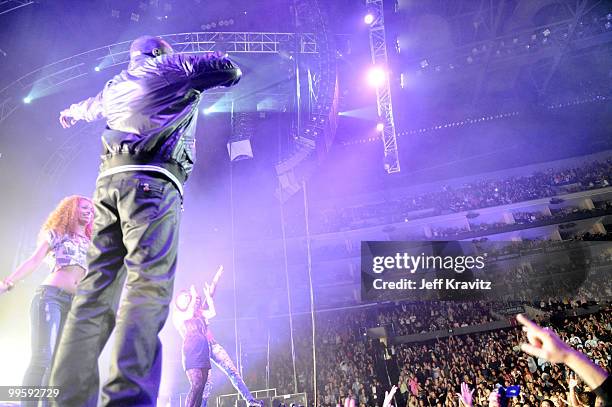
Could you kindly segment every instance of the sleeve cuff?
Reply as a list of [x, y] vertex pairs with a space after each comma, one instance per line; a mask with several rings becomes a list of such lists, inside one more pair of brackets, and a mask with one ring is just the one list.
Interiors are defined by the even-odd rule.
[[600, 386], [593, 390], [593, 392], [596, 396], [602, 398], [604, 406], [612, 406], [612, 376], [608, 375], [606, 379]]

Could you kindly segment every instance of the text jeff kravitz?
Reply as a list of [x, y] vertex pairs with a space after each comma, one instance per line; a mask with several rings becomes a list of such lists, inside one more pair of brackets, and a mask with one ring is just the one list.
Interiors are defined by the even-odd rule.
[[453, 278], [440, 278], [429, 280], [423, 278], [419, 281], [403, 278], [397, 281], [386, 281], [382, 279], [374, 279], [372, 287], [377, 290], [463, 290], [491, 290], [492, 281], [482, 280], [477, 278], [472, 281], [458, 281]]

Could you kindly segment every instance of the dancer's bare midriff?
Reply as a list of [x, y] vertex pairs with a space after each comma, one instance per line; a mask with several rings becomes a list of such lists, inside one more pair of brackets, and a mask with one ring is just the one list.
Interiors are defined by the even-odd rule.
[[42, 284], [57, 287], [71, 294], [75, 294], [78, 282], [85, 276], [86, 271], [81, 266], [75, 265], [71, 265], [62, 267], [49, 274], [45, 279]]

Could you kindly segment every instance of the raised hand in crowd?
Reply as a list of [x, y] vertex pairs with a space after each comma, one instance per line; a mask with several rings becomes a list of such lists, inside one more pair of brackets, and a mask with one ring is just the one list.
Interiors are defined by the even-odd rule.
[[551, 329], [541, 327], [521, 314], [517, 315], [517, 321], [523, 325], [523, 329], [527, 335], [528, 343], [521, 343], [521, 349], [525, 352], [535, 357], [542, 358], [553, 363], [563, 363], [578, 375], [593, 391], [603, 402], [603, 405], [612, 405], [612, 382], [607, 372], [599, 366], [592, 362], [586, 355], [579, 351], [575, 350], [569, 345], [560, 339], [558, 335]]
[[390, 391], [385, 391], [385, 396], [382, 407], [389, 407], [391, 406], [391, 402], [393, 399], [394, 395], [397, 390], [397, 386], [393, 385]]
[[462, 382], [461, 385], [461, 393], [456, 393], [459, 399], [460, 405], [461, 406], [462, 405], [468, 407], [472, 407], [473, 403], [473, 397], [474, 389], [470, 390], [468, 385], [464, 382]]

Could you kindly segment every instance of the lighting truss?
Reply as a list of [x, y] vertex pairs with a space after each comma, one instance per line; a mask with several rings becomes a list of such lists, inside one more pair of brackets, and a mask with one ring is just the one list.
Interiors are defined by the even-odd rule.
[[[16, 110], [22, 103], [23, 98], [33, 91], [37, 95], [45, 95], [67, 82], [92, 73], [96, 70], [102, 70], [118, 65], [126, 64], [129, 60], [129, 48], [131, 41], [127, 41], [91, 50], [50, 64], [24, 75], [0, 91], [0, 124]], [[307, 33], [235, 32], [194, 32], [166, 35], [162, 36], [174, 47], [177, 52], [186, 53], [200, 53], [217, 51], [221, 50], [230, 53], [277, 53], [284, 47], [293, 47], [302, 54], [319, 54], [318, 46], [315, 34]]]
[[30, 0], [21, 1], [17, 0], [9, 0], [5, 1], [0, 1], [0, 15], [6, 14], [8, 13], [16, 10], [23, 7], [34, 4], [34, 1]]
[[[378, 114], [384, 126], [382, 133], [381, 131], [384, 150], [384, 167], [388, 174], [400, 172], [400, 164], [399, 160], [395, 126], [393, 116], [391, 92], [389, 74], [387, 73], [382, 84], [376, 87]], [[383, 6], [383, 0], [366, 0], [367, 7], [375, 17], [369, 29], [369, 34], [372, 62], [376, 66], [386, 69], [388, 65], [387, 46], [385, 32]]]

